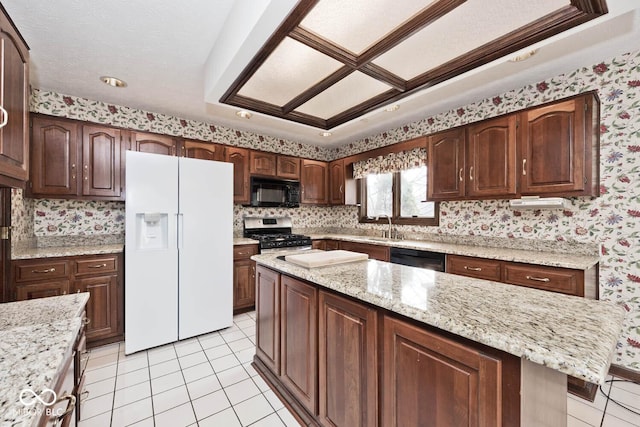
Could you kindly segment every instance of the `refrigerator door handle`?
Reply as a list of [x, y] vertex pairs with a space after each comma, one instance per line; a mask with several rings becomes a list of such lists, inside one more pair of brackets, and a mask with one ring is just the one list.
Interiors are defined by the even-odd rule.
[[178, 213], [177, 215], [176, 213], [177, 219], [177, 246], [178, 250], [183, 248], [184, 236], [184, 216], [182, 213]]

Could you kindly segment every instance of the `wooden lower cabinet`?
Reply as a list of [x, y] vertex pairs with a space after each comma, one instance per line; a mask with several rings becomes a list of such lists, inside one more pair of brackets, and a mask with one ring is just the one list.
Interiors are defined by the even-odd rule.
[[377, 315], [376, 311], [364, 305], [328, 292], [319, 291], [318, 341], [319, 403], [318, 417], [322, 426], [376, 426], [378, 417], [377, 402], [378, 389], [377, 372], [378, 361], [377, 352]]
[[279, 375], [280, 369], [280, 274], [259, 265], [256, 269], [256, 316], [261, 319], [256, 325], [256, 355], [275, 375]]
[[280, 325], [281, 334], [280, 339], [281, 350], [280, 359], [281, 366], [280, 377], [283, 384], [311, 414], [317, 414], [317, 292], [316, 287], [288, 276], [283, 275], [280, 282], [281, 286]]
[[383, 324], [382, 388], [384, 392], [382, 402], [382, 426], [502, 426], [502, 406], [501, 361], [472, 348], [396, 319], [385, 316]]
[[238, 313], [252, 309], [255, 305], [255, 278], [256, 274], [255, 267], [255, 262], [249, 258], [259, 252], [257, 245], [239, 245], [234, 247], [233, 284], [233, 307], [234, 313]]
[[372, 259], [389, 262], [390, 258], [390, 251], [389, 247], [385, 246], [369, 244], [356, 242], [340, 241], [339, 244], [339, 249], [344, 250], [368, 254], [370, 259]]
[[86, 329], [87, 345], [91, 347], [122, 340], [124, 336], [124, 303], [123, 264], [122, 254], [105, 254], [70, 257], [12, 260], [12, 276], [13, 300], [17, 301], [80, 292], [88, 292], [90, 296], [86, 309], [87, 324]]

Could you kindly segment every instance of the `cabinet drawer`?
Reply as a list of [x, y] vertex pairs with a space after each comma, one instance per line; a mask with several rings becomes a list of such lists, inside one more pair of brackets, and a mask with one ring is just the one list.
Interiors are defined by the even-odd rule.
[[488, 280], [499, 281], [501, 280], [501, 261], [454, 255], [447, 255], [446, 268], [446, 272], [452, 274], [460, 275]]
[[15, 288], [15, 301], [22, 301], [31, 299], [65, 295], [69, 293], [70, 285], [69, 280], [65, 279], [63, 280], [45, 281], [17, 284]]
[[117, 256], [106, 256], [104, 257], [100, 257], [84, 259], [78, 259], [74, 261], [75, 265], [75, 270], [74, 268], [75, 275], [84, 275], [93, 274], [91, 275], [106, 273], [111, 273], [117, 271]]
[[563, 293], [571, 295], [584, 296], [584, 274], [582, 271], [560, 268], [535, 266], [513, 263], [505, 263], [503, 269], [503, 281], [507, 283]]
[[43, 262], [42, 259], [34, 262], [24, 261], [14, 264], [14, 277], [16, 282], [20, 282], [42, 280], [47, 280], [57, 278], [64, 278], [68, 277], [68, 262], [63, 260]]
[[234, 253], [233, 258], [235, 260], [248, 258], [253, 255], [258, 254], [258, 244], [251, 244], [249, 245], [238, 245], [233, 248]]
[[350, 251], [368, 254], [370, 259], [372, 259], [389, 262], [389, 255], [389, 247], [355, 242], [340, 241], [340, 249]]

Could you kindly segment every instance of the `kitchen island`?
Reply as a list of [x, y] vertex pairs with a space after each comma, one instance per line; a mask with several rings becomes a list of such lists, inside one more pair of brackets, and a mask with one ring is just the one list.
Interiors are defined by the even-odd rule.
[[29, 403], [35, 394], [48, 403], [51, 398], [50, 393], [43, 393], [47, 388], [56, 391], [61, 404], [50, 406], [53, 419], [63, 414], [68, 407], [70, 416], [74, 416], [73, 411], [75, 398], [68, 402], [60, 398], [73, 393], [78, 393], [77, 386], [80, 377], [76, 378], [75, 354], [83, 329], [83, 319], [86, 304], [89, 299], [89, 293], [77, 293], [77, 294], [0, 304], [0, 425], [37, 426], [44, 422], [47, 407], [36, 399], [34, 405], [24, 406], [23, 401]]
[[304, 422], [314, 425], [521, 425], [551, 426], [566, 425], [566, 376], [570, 375], [597, 384], [604, 382], [623, 321], [624, 311], [613, 304], [371, 260], [335, 266], [308, 269], [291, 264], [271, 254], [251, 257], [258, 263], [256, 282], [257, 290], [256, 368]]

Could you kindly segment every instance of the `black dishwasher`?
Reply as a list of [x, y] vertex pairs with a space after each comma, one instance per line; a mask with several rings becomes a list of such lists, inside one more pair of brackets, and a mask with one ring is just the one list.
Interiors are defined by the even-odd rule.
[[445, 254], [441, 253], [411, 249], [391, 247], [390, 252], [390, 262], [392, 263], [423, 268], [441, 272], [445, 272]]

